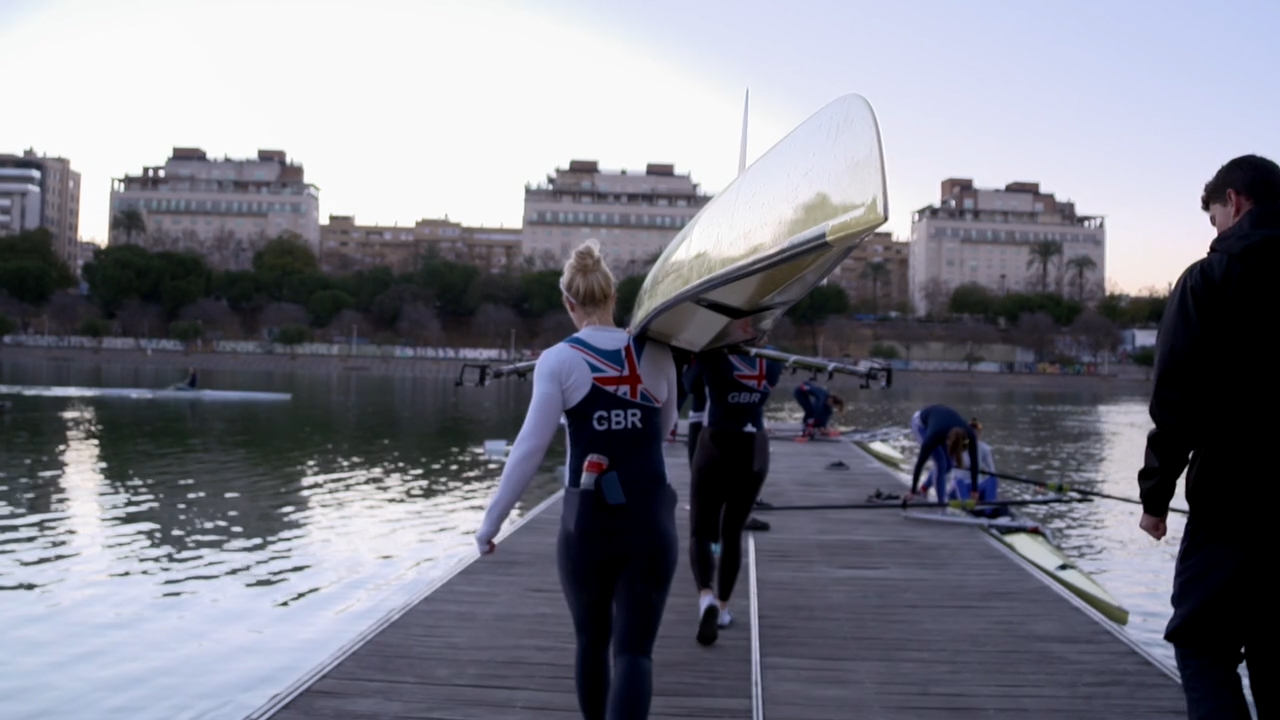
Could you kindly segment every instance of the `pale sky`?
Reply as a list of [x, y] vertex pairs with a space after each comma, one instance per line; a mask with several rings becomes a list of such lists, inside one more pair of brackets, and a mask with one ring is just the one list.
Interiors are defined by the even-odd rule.
[[81, 227], [85, 239], [106, 240], [110, 179], [163, 163], [174, 146], [201, 146], [213, 156], [252, 157], [259, 148], [284, 149], [320, 189], [320, 214], [355, 214], [359, 223], [402, 223], [443, 215], [470, 224], [520, 224], [524, 187], [574, 159], [597, 159], [606, 168], [642, 169], [647, 162], [670, 162], [714, 194], [736, 174], [743, 92], [751, 88], [749, 162], [834, 98], [853, 91], [868, 98], [880, 119], [889, 185], [890, 230], [905, 240], [914, 210], [937, 201], [941, 179], [958, 175], [989, 188], [1024, 179], [1077, 204], [1078, 212], [1106, 216], [1108, 278], [1129, 291], [1167, 284], [1205, 251], [1214, 234], [1197, 201], [1204, 183], [1226, 159], [1252, 151], [1280, 160], [1280, 2], [972, 2], [648, 0], [459, 0], [455, 2], [258, 0], [0, 0], [0, 67], [6, 68], [0, 152], [36, 151], [66, 157], [83, 176]]

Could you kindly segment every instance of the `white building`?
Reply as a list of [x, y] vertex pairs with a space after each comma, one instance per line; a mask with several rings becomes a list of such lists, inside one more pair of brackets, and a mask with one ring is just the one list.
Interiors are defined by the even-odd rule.
[[39, 155], [29, 148], [21, 155], [0, 155], [0, 235], [27, 231], [42, 227], [51, 231], [54, 252], [74, 269], [77, 254], [80, 184], [80, 173], [71, 169], [68, 159]]
[[[917, 315], [926, 314], [935, 303], [946, 302], [954, 288], [967, 283], [977, 283], [998, 294], [1013, 292], [1059, 292], [1073, 298], [1099, 296], [1105, 279], [1105, 228], [1102, 216], [1077, 215], [1073, 202], [1057, 200], [1052, 194], [1042, 193], [1037, 182], [1012, 182], [1003, 189], [977, 189], [969, 179], [950, 178], [941, 182], [941, 203], [918, 210], [913, 215], [909, 266], [911, 298]], [[1062, 253], [1051, 258], [1045, 275], [1039, 263], [1030, 262], [1038, 243], [1058, 243]], [[1081, 271], [1085, 257], [1094, 265]]]
[[672, 165], [649, 164], [643, 174], [620, 171], [601, 171], [596, 161], [574, 160], [567, 169], [557, 169], [542, 186], [526, 186], [521, 254], [540, 267], [555, 267], [566, 261], [573, 248], [589, 237], [597, 239], [612, 270], [623, 275], [638, 272], [647, 261], [656, 257], [710, 199], [688, 175], [676, 175]]
[[[253, 254], [269, 240], [289, 232], [297, 236], [319, 255], [320, 235], [317, 187], [305, 182], [303, 166], [289, 162], [284, 151], [259, 150], [256, 159], [211, 159], [199, 148], [176, 148], [163, 167], [145, 167], [141, 175], [112, 180], [111, 205], [113, 222], [108, 244], [138, 243], [152, 250], [188, 250], [203, 255], [212, 267], [220, 269], [249, 269]], [[125, 210], [137, 210], [144, 218], [145, 232], [128, 233], [113, 221]]]

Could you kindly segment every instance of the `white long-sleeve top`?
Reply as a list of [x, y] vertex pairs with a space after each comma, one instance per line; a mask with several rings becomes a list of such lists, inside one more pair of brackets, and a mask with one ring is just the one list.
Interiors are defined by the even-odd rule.
[[[985, 474], [989, 473], [993, 475], [996, 471], [993, 457], [993, 453], [990, 445], [982, 441], [977, 442], [978, 452], [978, 467], [980, 472]], [[968, 464], [968, 457], [966, 453], [960, 466], [967, 470]]]
[[[476, 538], [477, 547], [483, 552], [498, 533], [503, 523], [527, 488], [544, 458], [565, 411], [583, 400], [593, 384], [590, 368], [580, 354], [562, 342], [542, 352], [534, 368], [532, 396], [526, 418], [512, 446], [498, 487], [491, 500]], [[640, 373], [644, 386], [661, 404], [662, 437], [666, 437], [677, 422], [678, 410], [676, 403], [678, 378], [669, 346], [648, 340], [640, 361]], [[588, 325], [576, 334], [580, 339], [603, 349], [619, 349], [625, 346], [631, 336], [623, 329]], [[567, 484], [568, 468], [566, 463], [565, 480]]]

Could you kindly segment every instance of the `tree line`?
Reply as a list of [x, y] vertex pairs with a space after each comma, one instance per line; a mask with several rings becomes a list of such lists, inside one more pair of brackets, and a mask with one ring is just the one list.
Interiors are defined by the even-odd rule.
[[[0, 304], [0, 327], [29, 329], [40, 316], [57, 315], [59, 330], [98, 336], [112, 332], [192, 339], [212, 333], [233, 337], [255, 334], [250, 330], [282, 335], [283, 340], [301, 341], [328, 330], [330, 334], [380, 336], [384, 339], [438, 342], [447, 325], [501, 333], [563, 315], [558, 269], [496, 274], [428, 252], [414, 271], [398, 274], [383, 266], [336, 277], [322, 272], [314, 252], [295, 236], [283, 235], [267, 242], [252, 258], [252, 270], [214, 270], [195, 252], [151, 251], [137, 245], [115, 245], [98, 249], [81, 270], [88, 294], [72, 312], [66, 307], [77, 304], [58, 291], [75, 285], [71, 270], [54, 254], [48, 231], [40, 230], [0, 239], [0, 290], [6, 297]], [[644, 277], [632, 275], [619, 281], [618, 321], [626, 322]]]
[[[412, 272], [398, 274], [383, 266], [336, 277], [322, 272], [315, 254], [295, 236], [285, 234], [270, 241], [254, 254], [250, 270], [214, 270], [194, 252], [153, 251], [129, 244], [100, 248], [81, 270], [88, 296], [59, 292], [75, 285], [74, 273], [55, 255], [49, 233], [42, 229], [0, 239], [0, 332], [31, 328], [41, 317], [53, 320], [55, 331], [100, 336], [112, 333], [179, 338], [267, 336], [289, 342], [355, 336], [380, 342], [443, 343], [446, 334], [461, 332], [489, 343], [505, 344], [514, 330], [522, 346], [552, 343], [573, 331], [560, 306], [559, 270], [529, 270], [494, 274], [429, 253]], [[1045, 338], [1063, 328], [1097, 337], [1116, 336], [1116, 328], [1158, 325], [1167, 298], [1107, 295], [1090, 310], [1083, 300], [1050, 292], [997, 294], [974, 283], [953, 290], [943, 313], [931, 313], [937, 321], [962, 319], [1016, 329], [1021, 342], [1048, 349]], [[787, 312], [788, 323], [804, 331], [813, 349], [827, 320], [848, 316], [855, 308], [841, 286], [830, 283], [815, 288]], [[644, 276], [632, 275], [619, 279], [617, 322], [627, 324]]]

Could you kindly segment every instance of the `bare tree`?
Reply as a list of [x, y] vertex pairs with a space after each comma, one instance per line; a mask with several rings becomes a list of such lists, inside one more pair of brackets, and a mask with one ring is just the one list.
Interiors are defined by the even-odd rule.
[[930, 341], [931, 337], [930, 329], [921, 323], [908, 321], [897, 323], [887, 324], [881, 334], [883, 339], [895, 342], [903, 347], [906, 361], [910, 361], [912, 348]]
[[948, 310], [951, 290], [941, 278], [933, 277], [924, 283], [923, 294], [926, 314], [932, 317], [946, 317]]
[[1086, 350], [1096, 362], [1113, 352], [1119, 347], [1120, 339], [1118, 331], [1114, 324], [1105, 317], [1092, 310], [1085, 310], [1075, 319], [1070, 328], [1071, 336], [1078, 346]]
[[537, 344], [539, 348], [545, 348], [571, 335], [576, 331], [572, 321], [565, 312], [554, 312], [545, 316], [540, 320], [537, 338]]
[[67, 334], [72, 334], [76, 333], [84, 321], [91, 318], [97, 318], [100, 314], [95, 306], [85, 298], [77, 294], [60, 292], [54, 294], [44, 308], [45, 315], [50, 319], [50, 333]]
[[265, 306], [258, 315], [257, 325], [260, 332], [273, 328], [278, 329], [289, 325], [306, 326], [310, 323], [310, 317], [305, 307], [294, 303], [274, 302]]
[[240, 316], [227, 305], [225, 301], [215, 300], [211, 298], [203, 298], [182, 308], [178, 316], [181, 321], [198, 321], [203, 327], [206, 333], [215, 338], [220, 337], [237, 338], [242, 336], [244, 332]]
[[473, 336], [494, 342], [499, 346], [505, 346], [509, 340], [511, 331], [519, 329], [522, 325], [521, 319], [511, 307], [495, 305], [489, 302], [481, 305], [471, 319], [470, 325]]
[[1043, 313], [1024, 313], [1018, 317], [1015, 336], [1018, 344], [1034, 351], [1038, 360], [1042, 361], [1053, 353], [1058, 332], [1058, 327], [1051, 317]]
[[420, 301], [413, 301], [404, 305], [395, 324], [395, 330], [401, 337], [423, 345], [438, 345], [445, 339], [442, 325], [435, 309]]
[[140, 337], [165, 336], [167, 325], [162, 308], [158, 305], [143, 303], [138, 300], [134, 299], [126, 301], [118, 312], [117, 317], [122, 335]]
[[374, 332], [374, 327], [367, 317], [361, 312], [348, 308], [340, 311], [335, 315], [326, 328], [324, 335], [325, 339], [331, 339], [335, 342], [348, 342], [351, 337], [353, 330], [358, 337], [370, 338]]

